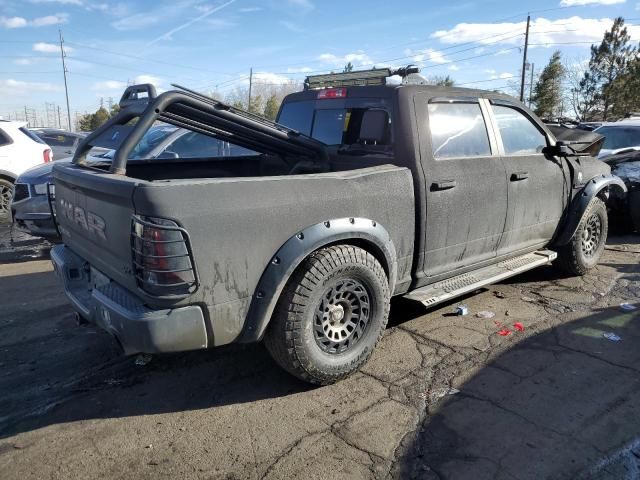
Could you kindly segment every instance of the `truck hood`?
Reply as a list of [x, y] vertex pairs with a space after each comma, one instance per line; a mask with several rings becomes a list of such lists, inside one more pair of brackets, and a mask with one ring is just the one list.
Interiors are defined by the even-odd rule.
[[623, 154], [630, 151], [640, 151], [640, 146], [632, 146], [630, 147], [626, 147], [618, 149], [602, 149], [599, 154], [598, 157], [604, 160], [605, 157], [618, 155]]
[[630, 150], [628, 149], [621, 149], [620, 153], [614, 154], [601, 158], [602, 161], [610, 165], [613, 173], [622, 179], [628, 187], [640, 184], [640, 148]]

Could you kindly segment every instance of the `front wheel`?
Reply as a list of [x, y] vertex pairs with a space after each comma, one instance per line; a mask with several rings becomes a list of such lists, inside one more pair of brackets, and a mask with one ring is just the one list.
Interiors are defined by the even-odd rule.
[[596, 197], [591, 200], [584, 213], [574, 235], [568, 244], [560, 249], [558, 253], [560, 266], [565, 270], [575, 275], [583, 275], [598, 264], [605, 247], [608, 230], [608, 217], [605, 204], [600, 198]]
[[292, 276], [280, 298], [264, 340], [271, 355], [280, 366], [300, 379], [317, 384], [331, 384], [351, 374], [366, 362], [384, 331], [388, 319], [390, 295], [387, 277], [383, 268], [373, 255], [360, 248], [348, 245], [338, 245], [319, 250], [308, 257]]

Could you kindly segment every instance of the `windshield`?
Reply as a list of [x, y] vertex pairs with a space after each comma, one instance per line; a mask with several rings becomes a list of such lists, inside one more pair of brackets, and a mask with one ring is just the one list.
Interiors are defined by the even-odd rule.
[[288, 102], [283, 107], [277, 122], [312, 137], [328, 145], [391, 145], [391, 138], [390, 118], [387, 111], [379, 107], [351, 107], [329, 108], [317, 108], [319, 102], [312, 101]]
[[603, 149], [614, 150], [625, 148], [640, 146], [640, 126], [603, 126], [596, 130], [597, 133], [606, 137], [603, 145]]

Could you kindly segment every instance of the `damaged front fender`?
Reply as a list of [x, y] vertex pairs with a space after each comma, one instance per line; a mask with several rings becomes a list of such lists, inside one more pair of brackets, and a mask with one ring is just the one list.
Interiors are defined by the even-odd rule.
[[619, 193], [623, 194], [627, 192], [627, 188], [624, 182], [617, 176], [610, 174], [604, 174], [590, 179], [584, 187], [574, 197], [569, 208], [564, 225], [555, 241], [553, 243], [554, 246], [562, 246], [567, 244], [574, 236], [584, 212], [591, 201], [594, 197], [601, 194], [609, 189], [618, 189]]

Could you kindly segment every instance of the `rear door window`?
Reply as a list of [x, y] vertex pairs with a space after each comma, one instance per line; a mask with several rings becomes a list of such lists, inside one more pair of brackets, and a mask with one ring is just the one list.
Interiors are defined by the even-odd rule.
[[501, 105], [492, 105], [493, 112], [502, 141], [505, 155], [529, 155], [542, 153], [542, 149], [547, 145], [546, 137], [531, 120], [515, 108]]
[[52, 133], [54, 134], [40, 134], [39, 137], [46, 143], [50, 146], [61, 147], [72, 147], [75, 143], [77, 137], [69, 135], [59, 134]]
[[429, 119], [429, 126], [431, 134], [433, 156], [437, 159], [441, 159], [461, 157], [470, 157], [491, 156], [491, 149], [486, 125], [479, 103], [430, 103], [428, 107]]
[[165, 150], [176, 153], [181, 158], [203, 158], [223, 156], [222, 142], [215, 138], [195, 132], [188, 132], [177, 139], [171, 144], [167, 146]]

